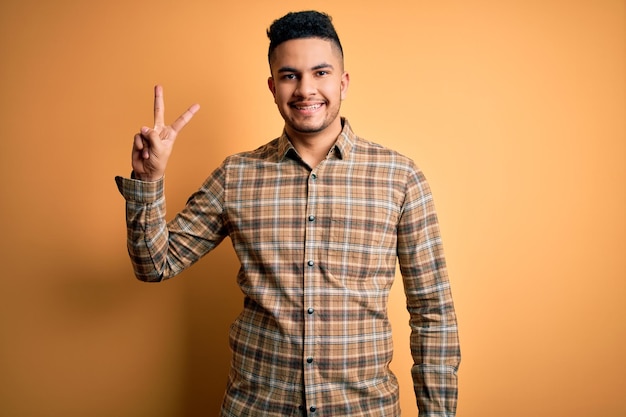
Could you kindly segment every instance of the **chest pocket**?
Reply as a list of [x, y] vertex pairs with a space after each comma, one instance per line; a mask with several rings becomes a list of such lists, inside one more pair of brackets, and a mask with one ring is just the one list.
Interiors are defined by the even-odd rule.
[[375, 276], [381, 267], [389, 261], [389, 257], [395, 257], [395, 232], [395, 217], [391, 211], [377, 207], [373, 204], [354, 207], [340, 206], [333, 207], [330, 215], [329, 234], [329, 239], [327, 247], [327, 263], [331, 273], [339, 277], [359, 280]]

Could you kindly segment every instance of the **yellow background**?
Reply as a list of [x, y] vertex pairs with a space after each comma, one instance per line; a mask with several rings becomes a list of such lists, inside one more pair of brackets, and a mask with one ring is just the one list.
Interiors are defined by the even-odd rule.
[[[352, 84], [343, 111], [359, 135], [399, 150], [415, 159], [428, 176], [437, 202], [459, 320], [463, 356], [458, 417], [626, 416], [624, 391], [626, 338], [626, 47], [626, 2], [615, 0], [317, 1], [136, 1], [4, 0], [0, 5], [0, 187], [2, 271], [0, 277], [0, 415], [11, 417], [62, 416], [66, 417], [217, 416], [229, 362], [226, 330], [243, 303], [235, 283], [236, 259], [228, 242], [181, 276], [159, 286], [135, 281], [125, 249], [124, 205], [112, 177], [129, 174], [131, 139], [142, 125], [152, 123], [152, 85], [164, 84], [168, 121], [197, 101], [203, 107], [179, 138], [167, 173], [167, 196], [170, 217], [226, 155], [256, 147], [279, 135], [283, 124], [267, 90], [266, 27], [285, 12], [315, 7], [332, 14], [344, 46]], [[391, 307], [396, 343], [394, 367], [401, 381], [404, 416], [416, 415], [409, 373], [408, 327], [401, 286], [395, 284]]]

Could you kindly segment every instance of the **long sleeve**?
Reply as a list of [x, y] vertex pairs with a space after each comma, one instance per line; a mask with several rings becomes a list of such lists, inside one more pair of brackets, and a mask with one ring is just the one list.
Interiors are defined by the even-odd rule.
[[398, 228], [398, 255], [410, 316], [411, 335], [410, 342], [414, 363], [412, 370], [415, 392], [420, 416], [433, 417], [455, 417], [458, 391], [457, 382], [457, 372], [460, 361], [460, 352], [456, 318], [437, 220], [431, 193], [427, 183], [421, 172], [416, 170], [409, 178], [403, 212]]
[[137, 278], [143, 281], [157, 282], [175, 276], [194, 263], [223, 240], [225, 236], [221, 211], [222, 184], [220, 180], [222, 171], [218, 169], [213, 174], [196, 193], [190, 197], [185, 208], [169, 222], [165, 222], [166, 209], [164, 193], [164, 179], [153, 182], [147, 182], [119, 177], [114, 178], [119, 190], [126, 202], [127, 244], [129, 254]]
[[128, 248], [138, 279], [157, 282], [179, 273], [228, 236], [241, 264], [236, 280], [244, 296], [243, 310], [228, 330], [233, 361], [221, 413], [222, 417], [252, 414], [275, 417], [309, 414], [321, 417], [388, 417], [400, 415], [398, 382], [388, 366], [393, 357], [392, 331], [387, 314], [389, 292], [394, 281], [398, 259], [404, 279], [412, 327], [411, 346], [414, 359], [413, 373], [420, 417], [454, 417], [456, 405], [459, 352], [454, 313], [434, 208], [426, 182], [409, 158], [356, 136], [344, 119], [344, 129], [327, 158], [312, 170], [301, 161], [285, 134], [255, 150], [228, 157], [170, 222], [166, 222], [162, 180], [151, 184], [117, 177], [118, 186], [127, 203]]

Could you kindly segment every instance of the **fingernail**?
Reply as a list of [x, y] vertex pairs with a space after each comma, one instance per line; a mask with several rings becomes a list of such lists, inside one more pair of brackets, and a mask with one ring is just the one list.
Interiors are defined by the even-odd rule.
[[142, 127], [141, 129], [141, 133], [144, 133], [145, 134], [149, 132], [149, 128], [147, 127]]

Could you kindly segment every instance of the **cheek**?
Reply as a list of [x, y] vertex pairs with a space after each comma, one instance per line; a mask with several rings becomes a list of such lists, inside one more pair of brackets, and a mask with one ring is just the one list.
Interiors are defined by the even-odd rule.
[[288, 91], [284, 88], [276, 87], [274, 90], [274, 100], [276, 104], [278, 104], [285, 103], [290, 95]]
[[341, 85], [334, 85], [332, 89], [328, 89], [326, 92], [327, 93], [327, 97], [332, 98], [336, 100], [343, 100], [344, 96], [343, 91], [341, 87]]
[[336, 99], [343, 100], [344, 96], [344, 89], [340, 79], [336, 80], [334, 80], [326, 86], [324, 91], [327, 97], [332, 97]]

